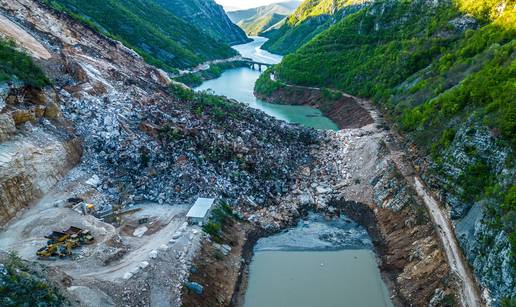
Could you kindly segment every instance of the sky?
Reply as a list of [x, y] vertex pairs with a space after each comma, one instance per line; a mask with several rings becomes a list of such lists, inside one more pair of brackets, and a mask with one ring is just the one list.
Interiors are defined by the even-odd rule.
[[218, 3], [222, 5], [227, 9], [233, 10], [234, 9], [243, 9], [256, 7], [266, 5], [273, 3], [282, 2], [287, 1], [285, 0], [214, 0]]

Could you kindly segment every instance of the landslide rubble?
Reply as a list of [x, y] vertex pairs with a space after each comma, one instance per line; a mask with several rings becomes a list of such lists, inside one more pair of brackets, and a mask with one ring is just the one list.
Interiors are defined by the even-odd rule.
[[[0, 248], [17, 250], [24, 258], [35, 260], [35, 251], [45, 243], [44, 235], [51, 231], [64, 229], [73, 224], [92, 230], [97, 239], [94, 245], [79, 249], [74, 259], [47, 263], [52, 268], [70, 275], [70, 281], [60, 284], [77, 304], [89, 296], [95, 302], [118, 305], [137, 304], [148, 305], [156, 302], [179, 306], [181, 289], [189, 272], [190, 262], [204, 237], [197, 228], [185, 226], [185, 205], [191, 205], [197, 196], [224, 198], [232, 204], [251, 203], [258, 206], [271, 205], [273, 200], [289, 192], [297, 168], [313, 161], [306, 144], [316, 144], [321, 140], [318, 132], [284, 123], [234, 101], [204, 93], [197, 95], [171, 81], [165, 73], [147, 64], [138, 56], [120, 43], [99, 35], [87, 27], [32, 0], [0, 0], [0, 15], [23, 31], [23, 37], [49, 52], [50, 57], [35, 59], [53, 84], [40, 90], [13, 82], [0, 84], [0, 223], [7, 230], [0, 234]], [[135, 226], [144, 215], [124, 220], [124, 226], [116, 229], [90, 216], [85, 217], [67, 206], [67, 199], [78, 197], [93, 203], [97, 212], [108, 212], [113, 208], [144, 208], [144, 213], [150, 212], [152, 227], [140, 238], [133, 236]], [[149, 203], [155, 206], [169, 206], [170, 210], [148, 208]], [[166, 216], [165, 220], [156, 222], [156, 218]]]
[[[16, 1], [2, 1], [2, 14], [20, 24], [52, 53], [52, 59], [40, 62], [53, 81], [56, 99], [63, 120], [73, 131], [72, 135], [82, 139], [81, 169], [100, 178], [97, 188], [105, 200], [98, 206], [107, 207], [114, 203], [128, 205], [144, 201], [173, 204], [187, 203], [198, 195], [219, 196], [234, 200], [244, 196], [262, 205], [270, 195], [285, 193], [289, 174], [296, 166], [310, 162], [310, 157], [303, 148], [305, 144], [315, 142], [317, 137], [315, 132], [290, 126], [234, 102], [205, 95], [197, 98], [181, 99], [170, 93], [168, 77], [116, 42], [100, 36], [86, 27], [40, 5], [36, 1], [20, 0]], [[15, 110], [12, 117], [17, 124], [27, 121], [38, 122], [37, 112]], [[5, 133], [10, 133], [12, 126], [7, 121]], [[221, 109], [209, 104], [222, 104]], [[218, 114], [221, 110], [227, 114]]]

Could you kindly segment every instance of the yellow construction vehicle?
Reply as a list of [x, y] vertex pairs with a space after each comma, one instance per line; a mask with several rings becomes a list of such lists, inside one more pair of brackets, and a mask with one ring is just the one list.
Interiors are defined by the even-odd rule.
[[55, 243], [57, 244], [49, 244], [46, 246], [39, 249], [36, 253], [37, 256], [41, 258], [49, 258], [55, 255], [56, 255], [57, 252], [59, 247], [59, 244]]
[[80, 228], [72, 226], [67, 230], [63, 232], [69, 235], [71, 239], [78, 240], [80, 244], [89, 244], [93, 243], [94, 239], [89, 230], [84, 230]]
[[39, 249], [36, 253], [39, 258], [44, 259], [49, 259], [52, 257], [58, 257], [62, 258], [67, 257], [72, 255], [72, 250], [77, 247], [79, 247], [83, 244], [90, 244], [94, 242], [94, 238], [88, 230], [84, 230], [77, 227], [72, 226], [63, 232], [54, 231], [49, 235], [44, 237], [48, 239], [47, 246]]

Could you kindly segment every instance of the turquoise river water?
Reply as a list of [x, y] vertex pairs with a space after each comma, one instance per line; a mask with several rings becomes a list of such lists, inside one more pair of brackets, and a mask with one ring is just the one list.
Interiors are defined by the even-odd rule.
[[[248, 104], [252, 107], [261, 110], [267, 114], [290, 123], [295, 123], [318, 129], [337, 130], [338, 128], [336, 124], [328, 118], [323, 115], [318, 109], [308, 106], [297, 106], [272, 104], [256, 99], [253, 93], [254, 85], [260, 74], [259, 71], [248, 68], [236, 68], [224, 72], [221, 77], [204, 82], [201, 86], [197, 87], [196, 90], [206, 90], [210, 89], [217, 94], [226, 96]], [[261, 62], [275, 64], [280, 62], [283, 57], [272, 54], [259, 48], [266, 40], [260, 37], [254, 37], [254, 41], [246, 44], [234, 46], [234, 48], [244, 56]]]

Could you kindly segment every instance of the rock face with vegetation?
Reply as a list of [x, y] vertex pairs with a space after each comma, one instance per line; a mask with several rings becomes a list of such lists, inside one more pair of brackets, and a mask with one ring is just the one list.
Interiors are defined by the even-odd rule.
[[213, 0], [154, 0], [164, 8], [176, 16], [182, 19], [202, 32], [207, 34], [217, 41], [232, 45], [237, 44], [242, 44], [248, 42], [249, 40], [244, 32], [230, 20], [224, 11], [224, 9]]
[[[220, 40], [221, 31], [231, 31], [225, 35], [229, 38], [236, 33], [240, 33], [238, 41], [244, 43], [246, 39], [245, 34], [229, 24], [226, 15], [220, 12], [221, 8], [211, 1], [206, 1], [207, 5], [213, 5], [216, 15], [209, 15], [209, 23], [202, 21], [208, 18], [206, 11], [195, 12], [196, 23], [191, 23], [189, 16], [193, 16], [195, 10], [205, 9], [205, 7], [195, 6], [189, 1], [149, 1], [131, 0], [122, 2], [114, 1], [46, 0], [42, 0], [41, 2], [82, 22], [99, 32], [121, 42], [144, 58], [147, 62], [171, 72], [178, 68], [192, 67], [206, 61], [234, 56], [236, 52], [227, 45], [228, 41]], [[189, 3], [189, 15], [178, 17], [173, 6], [174, 3]], [[212, 36], [215, 32], [218, 36]]]
[[241, 28], [249, 35], [260, 35], [264, 32], [275, 28], [279, 28], [290, 14], [295, 10], [300, 3], [300, 1], [291, 1], [287, 2], [282, 2], [245, 10], [231, 11], [227, 13], [230, 19]]
[[[426, 156], [418, 162], [425, 179], [439, 194], [455, 222], [456, 232], [466, 255], [482, 285], [488, 289], [496, 305], [511, 299], [515, 292], [515, 260], [516, 242], [515, 223], [516, 209], [514, 200], [515, 182], [514, 156], [516, 128], [516, 90], [515, 85], [516, 10], [514, 1], [471, 1], [465, 0], [443, 1], [414, 0], [410, 1], [376, 1], [359, 5], [347, 2], [338, 12], [353, 10], [353, 14], [345, 14], [339, 19], [334, 14], [317, 16], [329, 16], [333, 21], [331, 26], [290, 55], [273, 70], [276, 82], [264, 77], [258, 80], [257, 91], [273, 92], [287, 84], [334, 88], [356, 95], [371, 98], [390, 115], [391, 119], [409, 140], [417, 145], [421, 156]], [[316, 18], [311, 11], [300, 13], [305, 6], [324, 8], [325, 1], [307, 1], [288, 20], [307, 20], [290, 23], [289, 33], [303, 30]], [[288, 33], [271, 40], [270, 47], [290, 38]]]
[[[2, 147], [0, 154], [0, 223], [5, 224], [20, 211], [26, 208], [34, 201], [40, 198], [67, 173], [70, 168], [77, 163], [80, 158], [80, 143], [78, 139], [69, 134], [63, 129], [62, 133], [56, 134], [56, 129], [61, 129], [62, 116], [59, 109], [56, 91], [50, 88], [51, 81], [47, 78], [41, 68], [35, 64], [29, 55], [19, 50], [12, 41], [7, 41], [0, 37], [0, 143]], [[36, 122], [42, 124], [35, 127]]]

